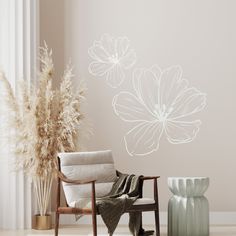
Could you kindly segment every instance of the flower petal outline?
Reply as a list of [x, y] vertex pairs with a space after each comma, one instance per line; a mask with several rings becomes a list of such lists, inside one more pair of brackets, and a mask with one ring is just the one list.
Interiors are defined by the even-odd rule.
[[155, 121], [155, 117], [154, 117], [150, 114], [146, 108], [139, 100], [136, 96], [129, 92], [121, 92], [114, 96], [112, 103], [112, 105], [116, 115], [120, 117], [121, 120], [128, 122], [141, 122], [146, 121], [150, 122]]
[[[159, 87], [159, 78], [161, 74], [161, 70], [155, 65], [149, 69], [135, 69], [133, 73], [133, 79], [132, 81], [134, 89], [136, 93], [140, 100], [143, 104], [154, 117], [155, 115], [155, 108], [156, 106], [159, 102], [159, 93], [158, 95]], [[147, 78], [148, 74], [151, 77]]]
[[169, 120], [177, 120], [185, 118], [199, 112], [205, 108], [206, 104], [206, 93], [201, 92], [197, 89], [193, 87], [192, 87], [183, 91], [175, 100], [172, 105], [173, 109], [169, 117]]
[[113, 65], [111, 69], [106, 72], [106, 79], [107, 83], [111, 86], [109, 87], [115, 88], [119, 87], [122, 83], [124, 80], [125, 76], [123, 68], [118, 64], [114, 65]]
[[128, 53], [121, 58], [119, 64], [120, 62], [120, 65], [124, 67], [126, 69], [130, 69], [136, 62], [137, 58], [136, 54], [134, 50], [130, 50]]
[[[150, 154], [155, 151], [159, 149], [159, 143], [162, 136], [163, 130], [163, 125], [159, 122], [156, 121], [152, 122], [142, 121], [144, 122], [138, 122], [138, 125], [137, 125], [129, 131], [126, 134], [124, 138], [125, 146], [127, 151], [130, 156], [141, 156]], [[131, 143], [134, 142], [133, 144]]]
[[[180, 144], [192, 142], [196, 137], [196, 136], [200, 129], [201, 122], [200, 120], [197, 120], [193, 121], [168, 121], [165, 125], [165, 126], [164, 130], [168, 141], [173, 144]], [[175, 133], [178, 133], [177, 137], [175, 137]], [[182, 137], [179, 136], [181, 135]]]
[[116, 41], [116, 50], [119, 57], [123, 57], [127, 52], [129, 48], [130, 42], [130, 40], [126, 37], [118, 37]]
[[108, 55], [112, 55], [116, 53], [116, 40], [113, 38], [115, 37], [113, 37], [107, 33], [106, 33], [101, 36], [101, 40], [99, 42], [107, 53]]
[[89, 55], [94, 59], [100, 62], [105, 62], [109, 63], [109, 58], [110, 56], [104, 48], [100, 45], [93, 45], [93, 47], [90, 47], [88, 50]]
[[180, 93], [188, 87], [188, 81], [182, 78], [182, 70], [181, 66], [177, 65], [166, 68], [166, 69], [163, 70], [160, 77], [159, 96], [159, 103], [161, 107], [164, 105], [168, 108], [170, 108], [172, 104], [175, 99], [179, 94]]
[[110, 63], [95, 61], [91, 63], [90, 64], [88, 69], [91, 74], [97, 76], [95, 75], [101, 76], [105, 75], [108, 71], [112, 69], [113, 65]]

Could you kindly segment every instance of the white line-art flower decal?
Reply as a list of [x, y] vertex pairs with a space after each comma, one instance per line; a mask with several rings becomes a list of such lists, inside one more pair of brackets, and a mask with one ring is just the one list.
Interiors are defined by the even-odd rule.
[[113, 88], [119, 87], [124, 80], [125, 76], [125, 70], [129, 69], [135, 64], [136, 60], [136, 54], [134, 50], [130, 48], [130, 40], [126, 37], [122, 37], [114, 38], [108, 34], [104, 34], [99, 41], [95, 41], [92, 47], [88, 48], [88, 53], [93, 60], [89, 65], [88, 69], [91, 74], [95, 76], [101, 77], [105, 77], [108, 84]]
[[129, 155], [134, 156], [139, 156], [146, 155], [158, 150], [161, 137], [165, 136], [170, 143], [175, 144], [181, 144], [190, 142], [194, 140], [199, 130], [201, 122], [200, 120], [194, 118], [196, 113], [200, 112], [206, 105], [206, 94], [193, 87], [189, 87], [188, 81], [182, 78], [182, 70], [180, 66], [173, 66], [162, 71], [158, 66], [154, 65], [149, 69], [136, 69], [133, 73], [133, 86], [135, 94], [123, 91], [116, 95], [113, 100], [113, 107], [116, 114], [124, 121], [133, 123], [134, 127], [125, 134], [124, 138], [126, 149]]

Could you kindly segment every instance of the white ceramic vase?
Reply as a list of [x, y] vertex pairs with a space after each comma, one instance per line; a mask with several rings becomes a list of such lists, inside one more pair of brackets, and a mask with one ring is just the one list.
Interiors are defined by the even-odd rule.
[[172, 197], [169, 201], [168, 208], [168, 236], [209, 236], [209, 206], [207, 198], [203, 196], [209, 185], [209, 178], [205, 177], [172, 177], [168, 178], [168, 187], [174, 195]]

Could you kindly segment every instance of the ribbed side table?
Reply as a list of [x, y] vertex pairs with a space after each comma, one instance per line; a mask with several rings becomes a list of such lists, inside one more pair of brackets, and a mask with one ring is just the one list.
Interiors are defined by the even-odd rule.
[[169, 188], [173, 195], [168, 204], [168, 236], [209, 236], [209, 206], [207, 198], [203, 196], [209, 185], [209, 178], [205, 177], [171, 177], [167, 179]]

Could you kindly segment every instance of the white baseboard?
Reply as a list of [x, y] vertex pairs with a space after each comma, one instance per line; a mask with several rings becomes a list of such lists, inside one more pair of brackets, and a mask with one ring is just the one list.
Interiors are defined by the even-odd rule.
[[210, 224], [213, 225], [236, 225], [236, 212], [210, 212]]
[[[236, 225], [236, 212], [210, 212], [210, 225]], [[76, 222], [74, 216], [72, 215], [61, 215], [60, 218], [60, 224], [70, 225], [73, 224], [90, 224], [92, 223], [91, 218], [91, 216], [84, 216]], [[154, 213], [150, 212], [147, 212], [143, 213], [143, 224], [146, 225], [150, 225], [154, 224]], [[167, 225], [167, 212], [160, 212], [160, 224], [163, 225]], [[127, 225], [128, 219], [128, 214], [124, 214], [121, 218], [119, 224], [123, 225]], [[104, 224], [100, 216], [98, 216], [97, 219], [98, 224]]]

